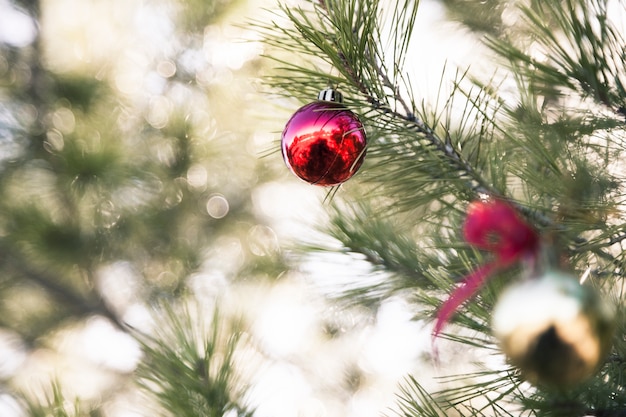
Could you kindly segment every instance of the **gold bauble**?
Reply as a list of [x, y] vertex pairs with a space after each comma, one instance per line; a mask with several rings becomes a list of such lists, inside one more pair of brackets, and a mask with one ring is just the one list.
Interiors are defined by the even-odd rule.
[[573, 275], [559, 271], [550, 271], [540, 277], [514, 284], [503, 292], [494, 309], [492, 319], [492, 329], [510, 363], [519, 368], [523, 377], [530, 382], [539, 385], [564, 388], [581, 382], [593, 375], [603, 361], [610, 348], [615, 325], [615, 310], [590, 286], [581, 285]]

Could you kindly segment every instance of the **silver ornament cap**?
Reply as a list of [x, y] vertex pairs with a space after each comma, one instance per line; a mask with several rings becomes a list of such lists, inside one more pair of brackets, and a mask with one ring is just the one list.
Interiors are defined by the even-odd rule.
[[318, 100], [323, 101], [329, 101], [338, 103], [342, 103], [343, 101], [343, 95], [338, 91], [332, 88], [326, 88], [328, 89], [321, 90], [318, 95]]
[[493, 311], [492, 320], [492, 331], [511, 364], [519, 368], [524, 378], [533, 384], [563, 388], [577, 384], [590, 377], [595, 373], [609, 351], [615, 327], [615, 311], [612, 305], [605, 300], [590, 286], [581, 285], [573, 275], [560, 271], [552, 270], [537, 278], [514, 284], [502, 293]]

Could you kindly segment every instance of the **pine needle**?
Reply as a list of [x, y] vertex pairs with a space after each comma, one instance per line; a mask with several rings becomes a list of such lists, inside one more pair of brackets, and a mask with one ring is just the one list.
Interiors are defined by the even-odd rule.
[[159, 321], [160, 325], [156, 336], [138, 335], [145, 355], [137, 370], [138, 384], [148, 394], [156, 399], [159, 404], [173, 416], [180, 417], [222, 417], [226, 414], [233, 413], [240, 417], [252, 416], [252, 411], [247, 408], [243, 402], [245, 391], [238, 378], [235, 368], [235, 355], [242, 335], [241, 331], [232, 325], [224, 327], [225, 323], [216, 308], [210, 323], [206, 327], [201, 318], [193, 318], [187, 306], [179, 309], [164, 305], [165, 316]]

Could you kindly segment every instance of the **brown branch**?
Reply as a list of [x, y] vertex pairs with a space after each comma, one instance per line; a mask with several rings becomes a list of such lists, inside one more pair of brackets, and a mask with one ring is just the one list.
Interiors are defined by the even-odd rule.
[[129, 328], [106, 304], [99, 295], [92, 292], [89, 297], [82, 296], [72, 289], [59, 283], [63, 281], [57, 277], [50, 274], [36, 269], [31, 266], [12, 251], [5, 247], [0, 247], [4, 270], [8, 270], [20, 275], [23, 278], [41, 287], [58, 302], [68, 306], [73, 310], [74, 315], [100, 315], [110, 320], [114, 326], [123, 331], [128, 333]]
[[[370, 105], [372, 109], [379, 111], [396, 119], [401, 120], [412, 126], [418, 135], [434, 148], [450, 163], [452, 168], [468, 179], [468, 190], [477, 195], [483, 194], [506, 200], [511, 204], [525, 217], [535, 225], [556, 231], [563, 230], [563, 226], [559, 225], [553, 218], [523, 205], [505, 196], [503, 191], [495, 188], [476, 171], [470, 162], [465, 159], [458, 150], [454, 147], [449, 138], [443, 138], [436, 134], [434, 129], [414, 114], [411, 105], [405, 100], [398, 87], [388, 76], [383, 63], [379, 62], [374, 58], [375, 52], [365, 50], [365, 58], [368, 64], [374, 68], [383, 86], [392, 92], [391, 98], [401, 107], [401, 111], [384, 102], [373, 93], [359, 76], [359, 72], [341, 48], [340, 44], [334, 39], [333, 44], [341, 66], [340, 70], [357, 89]], [[590, 251], [600, 258], [614, 262], [615, 258], [598, 247], [586, 247], [588, 240], [581, 237], [573, 238], [574, 247], [571, 251], [578, 251], [582, 248]], [[612, 245], [626, 239], [626, 233], [608, 240], [606, 246]], [[318, 0], [319, 7], [328, 14], [328, 6], [324, 0]]]

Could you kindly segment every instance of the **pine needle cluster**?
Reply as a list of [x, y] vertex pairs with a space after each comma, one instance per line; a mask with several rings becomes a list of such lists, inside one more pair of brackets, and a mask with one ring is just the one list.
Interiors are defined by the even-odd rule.
[[[0, 241], [0, 412], [3, 416], [67, 417], [128, 415], [217, 416], [248, 416], [252, 413], [243, 402], [244, 385], [236, 376], [233, 354], [241, 347], [242, 329], [222, 315], [172, 308], [198, 296], [193, 290], [211, 257], [219, 257], [214, 273], [225, 280], [260, 279], [278, 275], [284, 269], [274, 248], [261, 247], [262, 233], [269, 229], [252, 209], [251, 188], [273, 175], [254, 154], [242, 151], [251, 130], [228, 131], [228, 122], [208, 102], [224, 102], [213, 61], [191, 58], [204, 55], [204, 30], [218, 28], [218, 23], [238, 1], [193, 2], [164, 0], [148, 4], [95, 2], [47, 2], [18, 0], [0, 3]], [[32, 39], [17, 45], [4, 25], [11, 20], [16, 35], [32, 33]], [[205, 292], [203, 302], [211, 306], [223, 288], [217, 284]], [[241, 244], [231, 260], [222, 250], [234, 235]], [[131, 16], [152, 21], [109, 31]], [[93, 357], [101, 354], [123, 360], [124, 366]], [[69, 35], [64, 24], [55, 26], [58, 16], [70, 16]], [[94, 340], [106, 333], [111, 352]], [[158, 317], [157, 332], [145, 324]], [[87, 42], [86, 55], [71, 55], [82, 47]], [[231, 81], [226, 88], [230, 95], [238, 83]], [[129, 84], [129, 74], [141, 75]], [[155, 36], [164, 42], [151, 44]], [[247, 168], [235, 173], [234, 166]], [[126, 58], [135, 61], [124, 67]], [[162, 30], [170, 30], [168, 40]]]
[[[414, 307], [415, 319], [429, 324], [453, 286], [490, 257], [465, 243], [460, 229], [469, 203], [485, 195], [508, 201], [539, 233], [566, 269], [588, 276], [587, 282], [617, 304], [617, 329], [611, 352], [594, 377], [576, 387], [558, 390], [532, 386], [504, 360], [491, 333], [491, 311], [503, 288], [523, 272], [519, 265], [502, 272], [457, 313], [441, 340], [486, 359], [471, 373], [444, 375], [434, 391], [417, 375], [408, 375], [397, 391], [397, 405], [389, 414], [407, 417], [475, 416], [626, 416], [623, 290], [626, 232], [623, 158], [626, 152], [626, 5], [623, 0], [442, 1], [450, 17], [479, 38], [487, 70], [446, 64], [433, 97], [421, 95], [412, 67], [431, 64], [417, 27], [424, 5], [415, 0], [306, 0], [299, 4], [280, 3], [272, 18], [254, 23], [268, 47], [266, 55], [275, 67], [265, 84], [281, 103], [309, 103], [327, 85], [343, 92], [344, 102], [363, 122], [369, 139], [366, 162], [353, 180], [325, 194], [330, 221], [322, 230], [332, 241], [303, 242], [303, 256], [331, 251], [368, 263], [368, 277], [357, 276], [333, 295], [339, 303], [377, 308], [384, 300], [401, 296]], [[216, 127], [218, 115], [242, 104], [231, 96], [231, 84], [218, 90], [214, 68], [196, 68], [188, 57], [206, 54], [207, 26], [238, 2], [166, 1], [181, 28], [158, 56], [146, 58], [150, 76], [162, 88], [152, 96], [129, 97], [105, 69], [77, 74], [54, 69], [40, 33], [26, 47], [0, 44], [0, 320], [4, 340], [18, 340], [20, 353], [51, 349], [49, 336], [99, 316], [139, 344], [142, 355], [132, 375], [116, 375], [121, 382], [113, 391], [139, 388], [148, 415], [252, 417], [257, 410], [250, 406], [241, 368], [250, 364], [238, 356], [246, 347], [248, 332], [220, 310], [190, 309], [194, 279], [210, 263], [215, 276], [230, 282], [280, 277], [288, 269], [287, 262], [253, 232], [265, 229], [253, 208], [252, 188], [275, 174], [266, 166], [247, 175], [231, 168], [261, 163], [240, 150], [242, 141]], [[1, 395], [13, 398], [29, 416], [108, 416], [107, 404], [69, 399], [59, 382], [52, 384], [46, 397], [32, 397], [13, 388], [11, 376], [2, 374]], [[103, 286], [106, 268], [124, 271], [122, 288], [157, 314], [153, 334], [128, 325], [126, 311]], [[14, 4], [39, 25], [43, 2], [15, 0]], [[224, 258], [231, 233], [241, 235], [233, 261]], [[223, 211], [216, 214], [209, 204], [215, 197]], [[210, 305], [220, 289], [211, 287]]]
[[172, 416], [188, 416], [219, 417], [229, 415], [240, 417], [251, 417], [254, 411], [248, 409], [244, 401], [245, 392], [243, 383], [237, 377], [235, 361], [243, 333], [237, 324], [223, 320], [218, 310], [214, 311], [209, 323], [205, 324], [205, 314], [191, 313], [188, 307], [177, 308], [166, 306], [162, 309], [165, 315], [163, 322], [165, 326], [161, 327], [155, 335], [140, 335], [146, 360], [141, 363], [136, 372], [138, 383], [145, 393], [154, 397], [160, 406], [157, 410], [166, 410]]
[[[260, 25], [277, 54], [267, 54], [276, 62], [277, 74], [267, 80], [272, 92], [305, 103], [328, 84], [342, 91], [346, 105], [360, 114], [368, 133], [367, 161], [353, 181], [329, 192], [332, 221], [326, 232], [343, 245], [343, 252], [363, 255], [375, 269], [387, 272], [384, 281], [348, 286], [342, 300], [371, 305], [394, 294], [403, 294], [415, 302], [417, 318], [430, 320], [452, 285], [489, 256], [472, 250], [462, 239], [460, 228], [468, 202], [485, 195], [509, 201], [541, 234], [569, 270], [590, 273], [591, 281], [622, 308], [624, 265], [624, 173], [621, 164], [626, 149], [625, 104], [626, 60], [624, 30], [625, 3], [600, 0], [533, 1], [518, 5], [499, 2], [481, 8], [495, 27], [481, 26], [474, 15], [460, 12], [470, 2], [454, 2], [457, 18], [479, 33], [493, 63], [491, 74], [476, 73], [470, 68], [458, 68], [451, 80], [443, 74], [436, 98], [417, 96], [407, 60], [418, 58], [427, 65], [429, 57], [420, 55], [420, 43], [430, 39], [414, 39], [420, 2], [402, 1], [392, 4], [375, 0], [311, 1], [300, 7], [281, 6], [288, 23], [281, 21]], [[468, 378], [477, 382], [427, 393], [415, 376], [408, 379], [400, 395], [400, 414], [406, 416], [496, 415], [571, 416], [619, 416], [626, 410], [622, 365], [625, 345], [619, 330], [609, 359], [594, 379], [573, 391], [559, 392], [533, 388], [524, 383], [514, 368], [488, 369]], [[500, 275], [456, 316], [457, 326], [470, 332], [448, 333], [449, 339], [493, 353], [494, 341], [490, 334], [490, 311], [504, 283], [520, 274], [516, 268]], [[504, 8], [515, 11], [514, 25], [502, 21], [500, 14]]]

